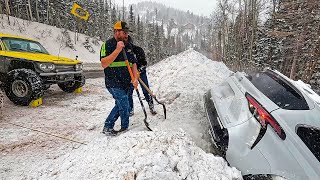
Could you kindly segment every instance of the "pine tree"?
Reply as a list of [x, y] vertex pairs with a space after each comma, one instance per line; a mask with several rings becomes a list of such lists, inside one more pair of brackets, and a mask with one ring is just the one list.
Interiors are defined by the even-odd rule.
[[154, 64], [156, 61], [155, 43], [155, 41], [154, 36], [155, 38], [154, 24], [149, 24], [151, 23], [147, 24], [146, 34], [146, 38], [145, 41], [146, 45], [145, 50], [146, 50], [146, 54], [149, 60], [149, 64]]
[[313, 87], [320, 88], [320, 82], [316, 79], [320, 78], [319, 70], [320, 68], [320, 54], [318, 50], [320, 26], [319, 25], [320, 21], [318, 15], [320, 14], [319, 5], [316, 1], [300, 0], [283, 0], [279, 2], [278, 9], [274, 10], [273, 18], [268, 20], [265, 25], [266, 28], [261, 31], [257, 48], [257, 60], [276, 68], [293, 79], [300, 79], [313, 85]]
[[140, 17], [138, 14], [137, 25], [137, 40], [139, 40], [135, 42], [140, 46], [143, 47], [145, 46], [144, 39], [144, 30], [143, 23], [140, 19]]
[[157, 63], [160, 59], [160, 54], [161, 54], [160, 52], [162, 48], [161, 46], [160, 39], [159, 27], [157, 23], [155, 26], [155, 30], [154, 45], [155, 60]]
[[117, 14], [115, 6], [114, 5], [111, 11], [111, 24], [115, 24], [118, 20], [117, 19]]
[[138, 39], [137, 30], [135, 22], [135, 17], [133, 13], [133, 8], [131, 4], [130, 8], [129, 17], [129, 23], [128, 21], [130, 29], [134, 32], [131, 36], [134, 40], [137, 40]]

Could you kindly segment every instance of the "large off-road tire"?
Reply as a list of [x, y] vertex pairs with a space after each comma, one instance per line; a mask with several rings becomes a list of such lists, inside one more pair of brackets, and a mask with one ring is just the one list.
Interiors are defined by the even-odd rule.
[[37, 73], [29, 69], [16, 69], [9, 72], [7, 78], [5, 85], [5, 91], [7, 96], [14, 104], [19, 105], [25, 106], [29, 105], [31, 101], [40, 98], [43, 94], [42, 83], [43, 85], [42, 80]]
[[81, 87], [85, 84], [85, 76], [82, 74], [75, 76], [73, 81], [63, 82], [65, 83], [59, 83], [58, 85], [62, 91], [63, 90], [65, 92], [71, 93], [75, 91], [77, 89]]

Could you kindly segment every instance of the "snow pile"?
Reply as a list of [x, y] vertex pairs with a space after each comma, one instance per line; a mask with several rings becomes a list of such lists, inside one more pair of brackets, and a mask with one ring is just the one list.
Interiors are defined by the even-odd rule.
[[[157, 129], [166, 131], [170, 130], [171, 131], [181, 128], [188, 133], [196, 144], [207, 152], [212, 151], [211, 149], [210, 136], [208, 132], [209, 125], [205, 113], [203, 105], [203, 97], [204, 93], [214, 86], [222, 82], [232, 72], [221, 62], [216, 62], [209, 59], [193, 49], [190, 49], [175, 56], [172, 56], [154, 65], [147, 69], [149, 81], [151, 88], [159, 101], [165, 102], [167, 109], [167, 119], [165, 120], [162, 118], [154, 120], [152, 118], [151, 126]], [[141, 109], [137, 98], [135, 101], [135, 109]], [[162, 115], [162, 106], [156, 106], [158, 113]]]
[[153, 179], [163, 180], [186, 179], [242, 179], [239, 171], [234, 168], [230, 168], [224, 160], [220, 157], [216, 157], [212, 154], [208, 154], [193, 144], [186, 136], [186, 134], [181, 131], [176, 133], [156, 132], [147, 132], [125, 133], [116, 137], [110, 137], [98, 138], [85, 147], [75, 150], [71, 153], [59, 159], [56, 165], [46, 168], [48, 172], [43, 173], [47, 176], [41, 176], [37, 178], [80, 179]]
[[227, 77], [231, 74], [231, 71], [221, 62], [212, 61], [200, 53], [192, 49], [189, 49], [177, 55], [168, 58], [154, 65], [148, 69], [149, 78], [151, 79], [151, 82], [155, 82], [156, 88], [157, 89], [161, 88], [159, 94], [171, 94], [175, 91], [183, 91], [190, 94], [199, 93], [203, 93], [211, 87], [218, 83], [220, 83]]
[[[102, 42], [100, 41], [96, 42], [99, 44], [92, 43], [94, 39], [83, 34], [78, 34], [78, 40], [79, 41], [75, 42], [75, 32], [67, 31], [70, 37], [70, 41], [73, 45], [74, 49], [65, 46], [66, 37], [62, 36], [63, 29], [61, 29], [48, 25], [36, 22], [34, 22], [13, 17], [10, 16], [10, 25], [8, 22], [7, 17], [1, 18], [1, 16], [6, 16], [1, 14], [0, 15], [0, 22], [1, 26], [0, 33], [15, 35], [30, 38], [40, 42], [48, 51], [50, 54], [58, 56], [59, 55], [65, 57], [75, 59], [78, 55], [78, 59], [85, 63], [99, 63], [99, 55]], [[86, 38], [89, 38], [89, 42], [86, 44]], [[90, 48], [85, 48], [85, 45], [90, 45]], [[62, 48], [59, 50], [60, 46]]]

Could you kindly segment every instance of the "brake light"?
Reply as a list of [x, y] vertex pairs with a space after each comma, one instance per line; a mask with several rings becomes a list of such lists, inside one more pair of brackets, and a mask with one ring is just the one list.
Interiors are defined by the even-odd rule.
[[246, 95], [245, 95], [248, 101], [250, 111], [262, 126], [263, 128], [267, 128], [268, 123], [274, 130], [283, 141], [286, 137], [286, 135], [284, 131], [277, 121], [273, 118], [271, 114], [262, 107], [260, 103], [256, 100], [250, 94], [246, 93]]

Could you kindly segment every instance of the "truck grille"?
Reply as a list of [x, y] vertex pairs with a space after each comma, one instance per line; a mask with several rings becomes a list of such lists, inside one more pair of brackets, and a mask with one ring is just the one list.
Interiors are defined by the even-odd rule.
[[75, 66], [73, 65], [56, 65], [56, 72], [64, 72], [71, 71], [75, 71]]

